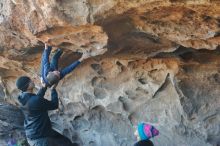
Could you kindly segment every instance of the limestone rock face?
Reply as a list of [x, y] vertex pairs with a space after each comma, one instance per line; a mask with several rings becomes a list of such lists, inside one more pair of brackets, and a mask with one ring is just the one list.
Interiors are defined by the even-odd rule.
[[[220, 146], [220, 35], [220, 1], [214, 0], [91, 0], [0, 0], [0, 101], [4, 101], [0, 106], [0, 134], [0, 145], [4, 145], [6, 139], [10, 137], [19, 138], [25, 133], [21, 127], [23, 117], [15, 106], [19, 106], [16, 98], [19, 92], [15, 86], [15, 81], [18, 76], [25, 75], [32, 77], [36, 84], [36, 91], [40, 86], [40, 61], [45, 41], [55, 48], [62, 48], [64, 52], [59, 65], [61, 69], [79, 58], [83, 52], [89, 52], [91, 57], [83, 61], [79, 67], [61, 81], [57, 87], [60, 103], [59, 110], [50, 112], [50, 117], [53, 122], [53, 128], [81, 146], [132, 146], [136, 140], [133, 133], [138, 122], [147, 122], [153, 124], [159, 129], [160, 135], [152, 140], [156, 146]], [[45, 98], [50, 99], [49, 90]]]

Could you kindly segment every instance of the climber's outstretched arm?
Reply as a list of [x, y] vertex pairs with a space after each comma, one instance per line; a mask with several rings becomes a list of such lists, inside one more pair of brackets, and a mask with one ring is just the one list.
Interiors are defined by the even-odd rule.
[[85, 59], [89, 57], [88, 53], [83, 53], [82, 57], [77, 61], [74, 62], [70, 65], [60, 71], [60, 79], [64, 78], [65, 76], [71, 72]]
[[81, 62], [79, 61], [75, 61], [75, 62], [61, 70], [60, 73], [60, 79], [64, 78], [64, 77], [75, 69]]

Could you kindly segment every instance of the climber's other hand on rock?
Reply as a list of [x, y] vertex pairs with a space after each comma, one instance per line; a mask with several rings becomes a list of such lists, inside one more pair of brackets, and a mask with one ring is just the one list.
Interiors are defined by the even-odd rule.
[[45, 49], [49, 48], [48, 47], [48, 46], [52, 46], [51, 39], [48, 39], [45, 43]]
[[88, 52], [84, 52], [82, 56], [79, 60], [80, 62], [90, 57], [90, 54]]

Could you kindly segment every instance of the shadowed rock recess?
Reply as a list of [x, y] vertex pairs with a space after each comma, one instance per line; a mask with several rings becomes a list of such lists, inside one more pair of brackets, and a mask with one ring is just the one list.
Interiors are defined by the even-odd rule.
[[63, 49], [64, 53], [60, 62], [61, 68], [79, 58], [81, 53], [90, 51], [91, 57], [83, 62], [77, 69], [60, 82], [58, 88], [60, 103], [59, 110], [50, 113], [50, 117], [54, 124], [54, 129], [81, 146], [132, 146], [135, 141], [134, 132], [136, 123], [144, 121], [154, 125], [160, 130], [160, 135], [152, 140], [156, 146], [220, 146], [220, 140], [220, 5], [220, 0], [0, 0], [0, 145], [6, 145], [5, 140], [12, 138], [21, 138], [25, 136], [22, 127], [23, 117], [18, 109], [17, 96], [19, 91], [15, 87], [15, 79], [21, 75], [28, 75], [36, 81], [36, 90], [40, 87], [39, 76], [41, 54], [43, 50], [43, 42], [49, 40], [52, 45]]

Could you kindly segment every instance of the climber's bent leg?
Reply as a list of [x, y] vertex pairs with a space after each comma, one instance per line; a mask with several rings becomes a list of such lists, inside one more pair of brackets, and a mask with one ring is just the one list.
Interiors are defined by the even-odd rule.
[[52, 58], [51, 63], [51, 68], [54, 70], [58, 70], [58, 67], [59, 59], [63, 52], [61, 49], [57, 49], [55, 53]]

